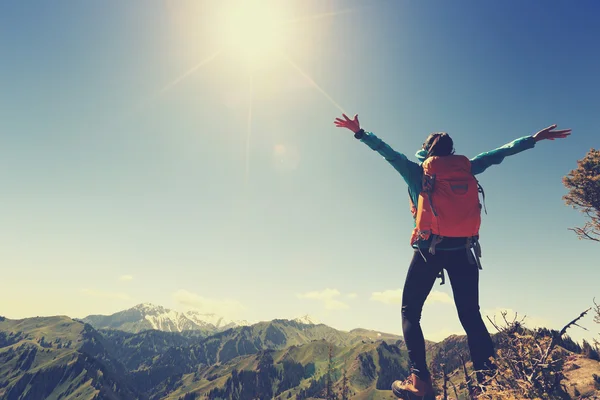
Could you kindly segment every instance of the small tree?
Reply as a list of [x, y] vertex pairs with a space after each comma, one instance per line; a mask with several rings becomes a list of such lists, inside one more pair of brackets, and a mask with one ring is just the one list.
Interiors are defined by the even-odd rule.
[[582, 349], [581, 354], [582, 354], [587, 358], [597, 361], [600, 361], [600, 355], [596, 349], [588, 342], [584, 339], [582, 341]]
[[585, 214], [590, 219], [581, 227], [571, 228], [577, 235], [581, 239], [585, 239], [600, 242], [600, 150], [596, 150], [592, 148], [583, 159], [578, 161], [578, 167], [563, 178], [563, 184], [568, 188], [569, 193], [562, 197], [568, 206], [569, 205]]
[[342, 387], [341, 396], [342, 400], [349, 400], [349, 391], [348, 384], [347, 371], [345, 366], [344, 364], [342, 383]]
[[329, 343], [328, 356], [328, 360], [326, 378], [326, 400], [332, 400], [338, 398], [333, 390], [333, 376], [334, 372], [333, 359], [333, 345]]

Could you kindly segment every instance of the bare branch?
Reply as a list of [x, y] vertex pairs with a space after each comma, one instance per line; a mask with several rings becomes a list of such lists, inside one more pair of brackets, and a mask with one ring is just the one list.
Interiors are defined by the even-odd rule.
[[459, 398], [457, 388], [455, 384], [451, 381], [449, 381], [453, 388], [453, 390], [455, 394], [456, 399], [458, 399]]
[[595, 238], [591, 236], [587, 232], [584, 228], [574, 227], [576, 228], [568, 228], [568, 229], [573, 231], [578, 235], [580, 239], [585, 239], [600, 242], [600, 239]]
[[571, 326], [575, 324], [587, 314], [591, 309], [591, 307], [584, 311], [576, 318], [563, 327], [559, 333], [559, 337], [562, 337]]
[[[506, 325], [508, 326], [511, 324], [507, 321], [506, 314], [507, 316], [507, 311], [503, 311], [502, 310], [501, 315]], [[515, 317], [516, 319], [516, 316]]]
[[493, 322], [492, 319], [488, 316], [486, 314], [486, 317], [498, 332], [501, 332], [501, 330], [498, 326], [495, 321], [495, 317]]
[[459, 355], [463, 368], [463, 370], [467, 387], [468, 395], [470, 399], [475, 400], [473, 397], [473, 391], [471, 378], [468, 373], [467, 371], [466, 364], [462, 355], [460, 353]]
[[580, 325], [576, 323], [574, 324], [573, 325], [578, 327], [584, 330], [589, 331], [589, 329], [587, 329], [587, 328]]
[[561, 330], [557, 335], [553, 335], [551, 343], [547, 348], [545, 353], [540, 361], [540, 364], [544, 364], [551, 353], [553, 349], [557, 344], [558, 342], [570, 327], [574, 325], [590, 311], [591, 307], [586, 310], [582, 312], [579, 316], [571, 321], [561, 329]]

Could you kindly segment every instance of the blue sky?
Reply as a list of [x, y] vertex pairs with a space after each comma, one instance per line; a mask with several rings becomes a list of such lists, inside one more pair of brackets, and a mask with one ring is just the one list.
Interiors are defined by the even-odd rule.
[[[577, 212], [564, 206], [561, 179], [591, 147], [599, 147], [600, 67], [598, 4], [593, 1], [566, 2], [396, 1], [295, 1], [272, 3], [268, 13], [261, 4], [248, 4], [236, 28], [222, 29], [234, 17], [237, 1], [110, 1], [101, 2], [4, 2], [0, 4], [0, 175], [2, 186], [0, 244], [0, 313], [12, 318], [61, 314], [77, 317], [118, 311], [146, 301], [181, 310], [191, 307], [251, 321], [294, 317], [308, 313], [341, 330], [361, 327], [401, 333], [400, 306], [396, 301], [413, 251], [408, 245], [412, 223], [403, 179], [384, 159], [332, 123], [341, 112], [358, 113], [364, 128], [377, 134], [395, 149], [411, 157], [431, 131], [446, 131], [453, 137], [457, 152], [472, 157], [553, 124], [574, 130], [570, 139], [541, 143], [480, 175], [488, 211], [481, 228], [484, 267], [480, 285], [482, 310], [489, 315], [502, 308], [529, 315], [532, 323], [559, 328], [589, 306], [597, 293], [599, 245], [579, 240], [567, 229], [584, 221]], [[422, 318], [426, 336], [435, 339], [462, 331], [446, 286], [436, 286]], [[275, 34], [253, 32], [264, 15], [285, 22]], [[245, 45], [259, 59], [251, 63], [240, 53]], [[589, 317], [583, 324], [598, 332]], [[572, 330], [574, 338], [592, 334]]]

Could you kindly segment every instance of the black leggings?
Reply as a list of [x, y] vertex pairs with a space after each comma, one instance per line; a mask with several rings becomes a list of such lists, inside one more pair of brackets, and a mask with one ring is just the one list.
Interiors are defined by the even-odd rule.
[[[435, 255], [430, 254], [427, 249], [423, 249], [423, 256], [416, 249], [408, 271], [402, 297], [402, 321], [404, 338], [414, 373], [422, 379], [429, 377], [429, 372], [427, 368], [424, 337], [419, 323], [423, 306], [440, 272], [446, 269], [452, 287], [454, 300], [458, 313], [460, 321], [468, 337], [468, 343], [472, 361], [475, 370], [489, 369], [489, 359], [494, 353], [493, 343], [480, 314], [478, 298], [478, 286], [479, 270], [476, 264], [470, 264], [466, 249], [458, 250], [437, 250]], [[427, 257], [427, 263], [422, 257]]]

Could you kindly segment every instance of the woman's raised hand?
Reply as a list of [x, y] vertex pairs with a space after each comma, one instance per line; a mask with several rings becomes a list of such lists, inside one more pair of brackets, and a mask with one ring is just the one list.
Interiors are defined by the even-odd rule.
[[336, 118], [334, 122], [334, 123], [337, 127], [346, 128], [350, 130], [355, 133], [356, 133], [361, 130], [360, 125], [360, 123], [358, 119], [358, 115], [356, 114], [353, 119], [350, 119], [347, 115], [343, 114], [342, 115], [344, 119], [340, 118]]

